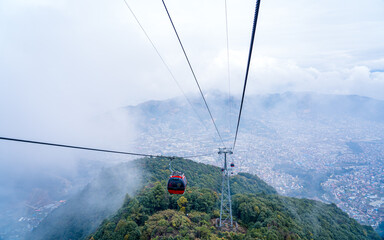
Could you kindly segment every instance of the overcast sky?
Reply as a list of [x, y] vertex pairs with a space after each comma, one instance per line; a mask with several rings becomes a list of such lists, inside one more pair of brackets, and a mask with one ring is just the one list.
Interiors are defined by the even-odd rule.
[[[96, 139], [102, 136], [120, 140], [133, 132], [125, 117], [113, 112], [118, 108], [152, 99], [166, 99], [182, 94], [122, 0], [0, 0], [0, 133], [7, 136], [83, 143], [81, 135]], [[384, 0], [291, 0], [262, 0], [256, 35], [248, 93], [270, 93], [290, 91], [312, 91], [326, 93], [356, 94], [384, 100]], [[215, 90], [228, 91], [227, 61], [224, 6], [224, 0], [202, 1], [166, 0], [168, 7], [204, 92]], [[197, 89], [160, 0], [127, 0], [185, 92], [196, 95]], [[227, 0], [228, 4], [231, 92], [237, 95], [241, 92], [247, 59], [255, 2], [247, 0]], [[101, 141], [100, 146], [105, 146], [105, 141]]]

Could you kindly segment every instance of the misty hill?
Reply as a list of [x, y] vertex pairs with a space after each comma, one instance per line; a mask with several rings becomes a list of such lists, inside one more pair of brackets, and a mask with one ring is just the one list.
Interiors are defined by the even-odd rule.
[[378, 121], [384, 121], [384, 102], [370, 98], [354, 95], [333, 95], [309, 93], [293, 93], [289, 92], [282, 94], [274, 94], [263, 96], [251, 96], [249, 100], [250, 104], [255, 104], [260, 103], [262, 107], [261, 109], [273, 111], [277, 109], [281, 111], [291, 112], [295, 111], [297, 114], [320, 115], [330, 116], [339, 118], [340, 117], [347, 116]]
[[121, 206], [126, 193], [133, 194], [141, 185], [141, 177], [137, 168], [134, 163], [129, 164], [123, 164], [113, 168], [105, 168], [86, 185], [84, 189], [70, 199], [62, 206], [54, 210], [31, 232], [24, 238], [26, 239], [79, 239], [83, 238], [93, 231], [104, 219], [114, 213]]
[[[92, 160], [80, 159], [76, 162], [70, 159], [67, 161], [56, 164], [57, 158], [52, 155], [52, 159], [56, 160], [52, 166], [48, 166], [42, 163], [38, 156], [31, 154], [30, 159], [10, 158], [6, 152], [2, 151], [2, 156], [5, 161], [0, 160], [0, 239], [9, 239], [18, 240], [23, 239], [26, 233], [39, 224], [40, 221], [44, 219], [51, 210], [62, 204], [65, 201], [58, 202], [61, 200], [66, 200], [84, 188], [84, 187], [95, 174], [99, 172], [102, 167], [109, 163]], [[16, 151], [28, 155], [28, 150], [24, 151]], [[45, 155], [50, 150], [44, 149]], [[63, 160], [68, 160], [61, 156]]]
[[221, 173], [220, 168], [194, 162], [189, 160], [177, 159], [174, 164], [175, 168], [185, 171], [189, 184], [187, 191], [184, 195], [169, 195], [166, 190], [166, 180], [170, 173], [168, 169], [168, 160], [162, 159], [143, 159], [139, 163], [145, 170], [146, 185], [134, 198], [127, 195], [123, 205], [115, 215], [106, 220], [102, 224], [88, 239], [96, 240], [113, 239], [248, 239], [381, 239], [371, 227], [362, 226], [352, 219], [333, 204], [325, 204], [313, 200], [301, 199], [280, 196], [272, 189], [255, 176], [248, 174], [240, 174], [231, 178], [231, 184], [233, 195], [233, 211], [235, 219], [240, 225], [238, 232], [223, 232], [214, 227], [214, 219], [219, 216], [219, 195], [217, 191]]
[[[248, 95], [245, 99], [242, 127], [249, 128], [249, 123], [257, 119], [261, 115], [270, 114], [279, 117], [294, 115], [300, 118], [307, 118], [322, 117], [338, 119], [348, 117], [380, 122], [384, 122], [384, 101], [374, 99], [355, 95], [337, 95], [310, 93], [298, 93], [288, 92], [281, 94], [255, 95]], [[134, 106], [127, 107], [128, 111], [137, 116], [140, 116], [147, 121], [141, 121], [141, 128], [148, 129], [147, 123], [159, 124], [160, 123], [168, 123], [172, 129], [185, 127], [184, 123], [188, 122], [188, 126], [201, 124], [199, 117], [208, 125], [210, 120], [202, 101], [199, 96], [188, 96], [194, 108], [193, 110], [184, 97], [180, 97], [162, 101], [150, 101]], [[232, 108], [230, 119], [233, 128], [236, 122], [240, 102], [240, 98], [234, 97], [229, 98], [226, 94], [218, 92], [210, 92], [206, 97], [214, 116], [220, 127], [226, 127], [228, 119], [229, 106]]]

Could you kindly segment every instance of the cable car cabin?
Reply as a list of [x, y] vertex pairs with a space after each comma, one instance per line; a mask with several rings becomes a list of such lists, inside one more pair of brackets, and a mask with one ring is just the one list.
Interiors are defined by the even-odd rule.
[[232, 164], [229, 166], [234, 167], [235, 166], [234, 163], [230, 163]]
[[187, 181], [184, 174], [179, 174], [173, 173], [170, 177], [168, 181], [167, 188], [169, 193], [172, 194], [184, 194], [187, 184]]

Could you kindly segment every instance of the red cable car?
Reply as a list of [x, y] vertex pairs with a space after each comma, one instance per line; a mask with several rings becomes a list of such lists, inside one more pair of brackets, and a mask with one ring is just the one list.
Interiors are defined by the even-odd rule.
[[172, 194], [184, 194], [187, 185], [187, 181], [184, 174], [178, 173], [172, 173], [168, 181], [167, 188], [169, 193]]

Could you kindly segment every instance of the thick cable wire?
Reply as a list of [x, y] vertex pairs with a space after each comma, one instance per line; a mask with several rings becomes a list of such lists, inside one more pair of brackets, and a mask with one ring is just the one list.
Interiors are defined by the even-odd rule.
[[239, 112], [236, 130], [234, 141], [232, 149], [233, 150], [235, 149], [238, 133], [239, 127], [242, 111], [244, 100], [246, 89], [249, 71], [252, 54], [253, 47], [256, 28], [258, 16], [260, 5], [260, 0], [257, 0], [256, 5], [254, 19], [252, 33], [251, 39], [247, 66], [244, 84], [242, 95], [241, 103]]
[[171, 70], [169, 66], [164, 59], [157, 48], [154, 43], [151, 39], [142, 25], [136, 15], [131, 8], [126, 0], [124, 0], [124, 2], [126, 6], [129, 10], [137, 23], [141, 29], [152, 46], [164, 65], [174, 81], [181, 92], [187, 101], [198, 118], [207, 131], [208, 129], [203, 120], [202, 121], [202, 117], [200, 116], [190, 100], [186, 95], [186, 94], [181, 87], [179, 83]]
[[[175, 158], [175, 156], [170, 156], [156, 155], [148, 154], [136, 153], [120, 151], [111, 150], [103, 149], [93, 148], [78, 146], [61, 144], [45, 142], [38, 141], [34, 141], [22, 139], [10, 138], [4, 137], [0, 137], [0, 141], [1, 140], [26, 143], [33, 144], [43, 145], [56, 147], [67, 148], [82, 150], [93, 151], [109, 153], [118, 154], [128, 155], [137, 156], [147, 157], [166, 158]], [[189, 156], [181, 157], [184, 158], [191, 158], [214, 155], [212, 153], [210, 154], [205, 154]]]
[[166, 11], [173, 28], [178, 40], [183, 52], [188, 64], [193, 76], [198, 88], [209, 114], [213, 124], [219, 137], [221, 142], [222, 142], [223, 146], [225, 146], [224, 142], [220, 133], [213, 117], [210, 109], [205, 98], [201, 88], [194, 71], [192, 67], [189, 59], [182, 43], [175, 26], [173, 22], [164, 0], [162, 0], [162, 2]]

